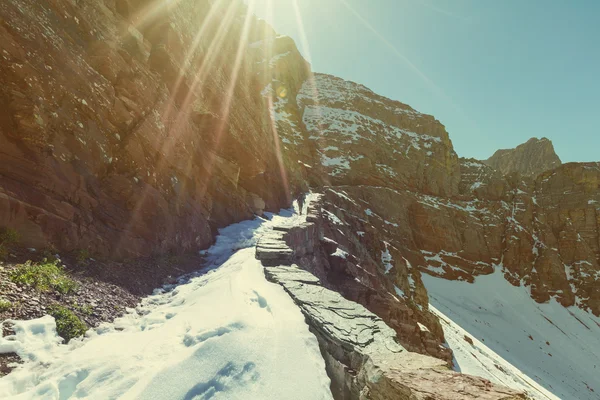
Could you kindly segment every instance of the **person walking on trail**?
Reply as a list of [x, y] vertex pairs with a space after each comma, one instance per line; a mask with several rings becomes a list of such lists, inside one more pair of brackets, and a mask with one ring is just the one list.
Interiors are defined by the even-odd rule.
[[301, 192], [298, 197], [297, 199], [299, 210], [299, 215], [302, 215], [303, 211], [304, 204], [305, 200], [305, 193], [303, 193]]

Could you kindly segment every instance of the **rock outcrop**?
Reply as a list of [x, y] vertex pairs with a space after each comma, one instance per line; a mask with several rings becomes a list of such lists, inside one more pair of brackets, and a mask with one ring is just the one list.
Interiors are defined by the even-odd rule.
[[311, 212], [307, 217], [307, 222], [291, 229], [283, 227], [275, 229], [262, 237], [257, 246], [257, 257], [266, 266], [288, 265], [292, 262], [316, 276], [322, 286], [339, 293], [348, 299], [362, 305], [371, 312], [382, 318], [395, 332], [402, 345], [410, 351], [431, 355], [451, 363], [451, 353], [448, 348], [442, 345], [444, 341], [442, 329], [437, 319], [428, 309], [428, 297], [421, 280], [420, 272], [415, 269], [404, 275], [409, 268], [399, 266], [393, 271], [400, 276], [396, 279], [390, 271], [381, 267], [381, 259], [389, 256], [389, 261], [394, 261], [391, 254], [398, 255], [392, 246], [379, 241], [375, 231], [354, 231], [353, 224], [340, 221], [331, 211], [330, 195], [336, 197], [338, 192], [328, 190], [311, 205]]
[[438, 359], [410, 352], [397, 342], [396, 333], [383, 320], [360, 305], [344, 298], [337, 292], [324, 287], [315, 275], [293, 264], [294, 260], [302, 261], [313, 252], [321, 252], [320, 239], [327, 248], [331, 242], [324, 239], [319, 216], [320, 205], [316, 203], [309, 221], [293, 228], [281, 227], [262, 237], [256, 248], [256, 256], [265, 264], [265, 274], [268, 279], [281, 285], [301, 309], [311, 330], [318, 339], [320, 348], [326, 362], [327, 371], [332, 381], [332, 392], [336, 400], [353, 399], [417, 399], [421, 398], [446, 399], [525, 399], [524, 394], [494, 385], [487, 380], [457, 373], [449, 370], [446, 363]]
[[[325, 207], [330, 217], [332, 239], [350, 246], [359, 245], [369, 260], [356, 263], [369, 272], [366, 277], [387, 272], [386, 284], [374, 286], [376, 292], [384, 291], [396, 295], [396, 287], [411, 300], [404, 303], [426, 307], [427, 298], [424, 289], [420, 289], [415, 270], [446, 278], [473, 281], [475, 276], [492, 272], [501, 267], [510, 283], [530, 286], [533, 298], [541, 302], [553, 297], [566, 306], [577, 305], [600, 316], [600, 290], [597, 282], [600, 278], [600, 234], [597, 175], [598, 165], [594, 163], [560, 165], [548, 139], [534, 140], [514, 151], [522, 172], [505, 173], [477, 160], [457, 159], [443, 126], [434, 119], [397, 102], [377, 96], [362, 86], [326, 75], [316, 74], [314, 79], [308, 80], [297, 95], [297, 102], [302, 120], [286, 119], [306, 128], [308, 147], [314, 148], [313, 158], [302, 160], [314, 182], [331, 187], [332, 191], [325, 191]], [[375, 312], [389, 322], [397, 318], [386, 314], [387, 305]], [[533, 168], [539, 168], [542, 172], [531, 176]], [[341, 269], [352, 270], [351, 266], [343, 263]], [[543, 172], [551, 163], [558, 167]], [[431, 332], [438, 332], [434, 325]]]
[[407, 187], [426, 193], [445, 196], [457, 194], [460, 175], [458, 158], [443, 125], [433, 117], [418, 112], [402, 103], [383, 98], [363, 86], [328, 75], [315, 74], [313, 78], [306, 81], [297, 96], [297, 103], [302, 115], [302, 122], [306, 129], [309, 141], [313, 142], [316, 148], [315, 168], [320, 171], [325, 182], [332, 185], [357, 185]]
[[[212, 242], [216, 228], [289, 203], [289, 194], [300, 186], [298, 164], [279, 152], [279, 138], [273, 135], [268, 108], [260, 92], [266, 84], [285, 75], [289, 84], [304, 82], [310, 70], [291, 40], [277, 35], [269, 26], [251, 16], [242, 2], [232, 1], [219, 7], [206, 0], [187, 0], [167, 3], [156, 0], [47, 1], [9, 0], [0, 3], [0, 225], [19, 230], [25, 245], [39, 248], [51, 245], [61, 250], [87, 249], [96, 256], [130, 257], [145, 254], [151, 249], [157, 253], [204, 248]], [[266, 50], [255, 44], [261, 42], [273, 42]]]
[[483, 162], [504, 174], [508, 174], [517, 172], [523, 175], [535, 177], [541, 173], [557, 167], [563, 163], [555, 152], [552, 142], [546, 138], [539, 139], [535, 138], [531, 139], [513, 149], [505, 149], [496, 151], [491, 157]]

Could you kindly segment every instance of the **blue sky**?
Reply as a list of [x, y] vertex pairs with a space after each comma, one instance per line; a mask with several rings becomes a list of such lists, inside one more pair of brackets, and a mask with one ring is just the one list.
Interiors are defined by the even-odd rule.
[[[314, 71], [328, 73], [363, 84], [380, 94], [408, 104], [419, 111], [433, 115], [445, 125], [459, 155], [464, 157], [487, 158], [497, 149], [514, 147], [532, 137], [547, 137], [553, 141], [557, 152], [563, 161], [600, 161], [600, 0], [296, 0], [302, 18], [308, 46], [304, 46], [292, 0], [256, 0], [256, 15], [268, 20], [278, 32], [293, 37], [303, 54], [310, 57]], [[271, 16], [267, 11], [268, 4], [272, 4]]]

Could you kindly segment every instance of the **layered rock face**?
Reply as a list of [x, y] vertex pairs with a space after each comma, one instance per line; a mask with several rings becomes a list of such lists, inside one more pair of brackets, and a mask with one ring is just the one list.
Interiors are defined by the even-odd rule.
[[[396, 334], [383, 320], [360, 305], [325, 287], [323, 282], [312, 273], [297, 266], [296, 262], [308, 269], [320, 265], [315, 271], [328, 280], [326, 286], [339, 285], [335, 275], [345, 273], [331, 264], [331, 253], [343, 258], [352, 257], [326, 236], [322, 204], [319, 200], [309, 210], [307, 222], [294, 227], [277, 227], [270, 233], [264, 235], [257, 244], [256, 255], [265, 264], [265, 274], [268, 279], [281, 285], [303, 312], [311, 330], [317, 338], [326, 363], [327, 372], [332, 381], [331, 389], [335, 400], [356, 399], [417, 399], [421, 398], [448, 399], [526, 399], [525, 394], [497, 386], [484, 379], [456, 373], [449, 370], [446, 363], [440, 360], [410, 352], [397, 343]], [[324, 255], [330, 256], [328, 261]], [[321, 259], [320, 263], [313, 260]], [[306, 263], [312, 257], [312, 262]]]
[[531, 139], [513, 149], [505, 149], [496, 151], [491, 157], [483, 162], [504, 174], [517, 172], [523, 175], [536, 176], [540, 173], [552, 169], [561, 165], [562, 163], [555, 151], [552, 142], [546, 138], [539, 139], [535, 138]]
[[[542, 169], [559, 162], [548, 139], [532, 140], [515, 150], [515, 154], [526, 154], [518, 164], [524, 172], [505, 173], [477, 160], [457, 159], [443, 126], [433, 119], [399, 103], [379, 97], [360, 85], [319, 74], [304, 84], [296, 99], [308, 136], [309, 145], [314, 147], [314, 158], [308, 162], [312, 173], [321, 177], [323, 184], [333, 186], [325, 198], [325, 208], [331, 215], [331, 237], [339, 243], [347, 243], [351, 254], [366, 254], [384, 274], [388, 284], [369, 286], [380, 292], [382, 287], [394, 296], [397, 288], [416, 305], [427, 306], [424, 291], [411, 289], [419, 280], [415, 270], [446, 278], [473, 281], [476, 275], [491, 273], [501, 267], [510, 283], [530, 286], [532, 295], [538, 301], [546, 301], [553, 297], [566, 306], [577, 305], [599, 315], [599, 237], [597, 164], [565, 164], [537, 175], [530, 175], [535, 168]], [[354, 242], [360, 244], [362, 250], [352, 248]], [[428, 328], [434, 333], [439, 331], [434, 326]], [[369, 265], [361, 259], [360, 266]]]
[[395, 187], [409, 187], [424, 193], [448, 196], [456, 194], [460, 175], [458, 159], [447, 133], [441, 123], [431, 116], [419, 113], [407, 105], [381, 97], [365, 87], [328, 75], [317, 74], [305, 82], [296, 99], [302, 114], [302, 120], [311, 141], [316, 145], [318, 160], [316, 164], [327, 184], [335, 185], [361, 185]]
[[[515, 174], [508, 176], [503, 180], [486, 165], [470, 160], [463, 160], [464, 170], [462, 188], [464, 196], [473, 198], [471, 205], [463, 201], [452, 201], [452, 211], [448, 205], [435, 211], [438, 219], [437, 226], [446, 225], [458, 228], [461, 236], [469, 239], [463, 242], [449, 243], [442, 245], [430, 243], [421, 249], [425, 251], [429, 272], [453, 279], [459, 278], [468, 279], [477, 274], [490, 272], [494, 266], [502, 266], [506, 277], [512, 284], [531, 286], [532, 297], [541, 302], [554, 297], [565, 306], [577, 305], [590, 310], [596, 315], [600, 314], [599, 292], [597, 282], [600, 277], [598, 262], [599, 254], [598, 163], [581, 164], [571, 163], [543, 173], [533, 179]], [[466, 221], [466, 225], [459, 227], [459, 221]], [[440, 238], [432, 238], [438, 243], [443, 243]]]
[[[212, 240], [216, 228], [289, 203], [289, 193], [298, 187], [298, 165], [281, 156], [278, 139], [273, 133], [269, 111], [259, 89], [285, 74], [288, 83], [302, 84], [310, 70], [291, 40], [278, 36], [271, 28], [256, 20], [241, 2], [229, 2], [219, 7], [206, 0], [168, 2], [151, 0], [60, 1], [10, 0], [0, 3], [0, 189], [0, 226], [14, 227], [20, 232], [25, 244], [36, 248], [52, 245], [62, 250], [89, 249], [92, 254], [121, 257], [147, 254], [149, 248], [160, 254], [173, 249], [205, 248]], [[286, 61], [281, 68], [272, 51], [286, 53]], [[272, 42], [267, 51], [254, 44], [261, 41]]]

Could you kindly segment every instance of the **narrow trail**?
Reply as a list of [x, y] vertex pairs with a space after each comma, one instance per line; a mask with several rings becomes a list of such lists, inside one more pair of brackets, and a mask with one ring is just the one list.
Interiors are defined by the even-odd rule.
[[[239, 399], [331, 399], [330, 384], [316, 338], [309, 331], [301, 312], [280, 286], [266, 281], [261, 263], [255, 257], [254, 247], [259, 237], [276, 225], [295, 225], [305, 221], [305, 214], [299, 215], [296, 210], [283, 210], [278, 214], [234, 224], [221, 230], [214, 246], [206, 251], [207, 267], [191, 276], [182, 277], [179, 284], [158, 289], [123, 317], [88, 332], [85, 338], [62, 345], [55, 332], [54, 319], [48, 316], [32, 321], [13, 321], [16, 335], [0, 339], [0, 352], [16, 351], [26, 362], [0, 381], [0, 399], [207, 399], [216, 398]], [[313, 198], [309, 195], [305, 208]]]

